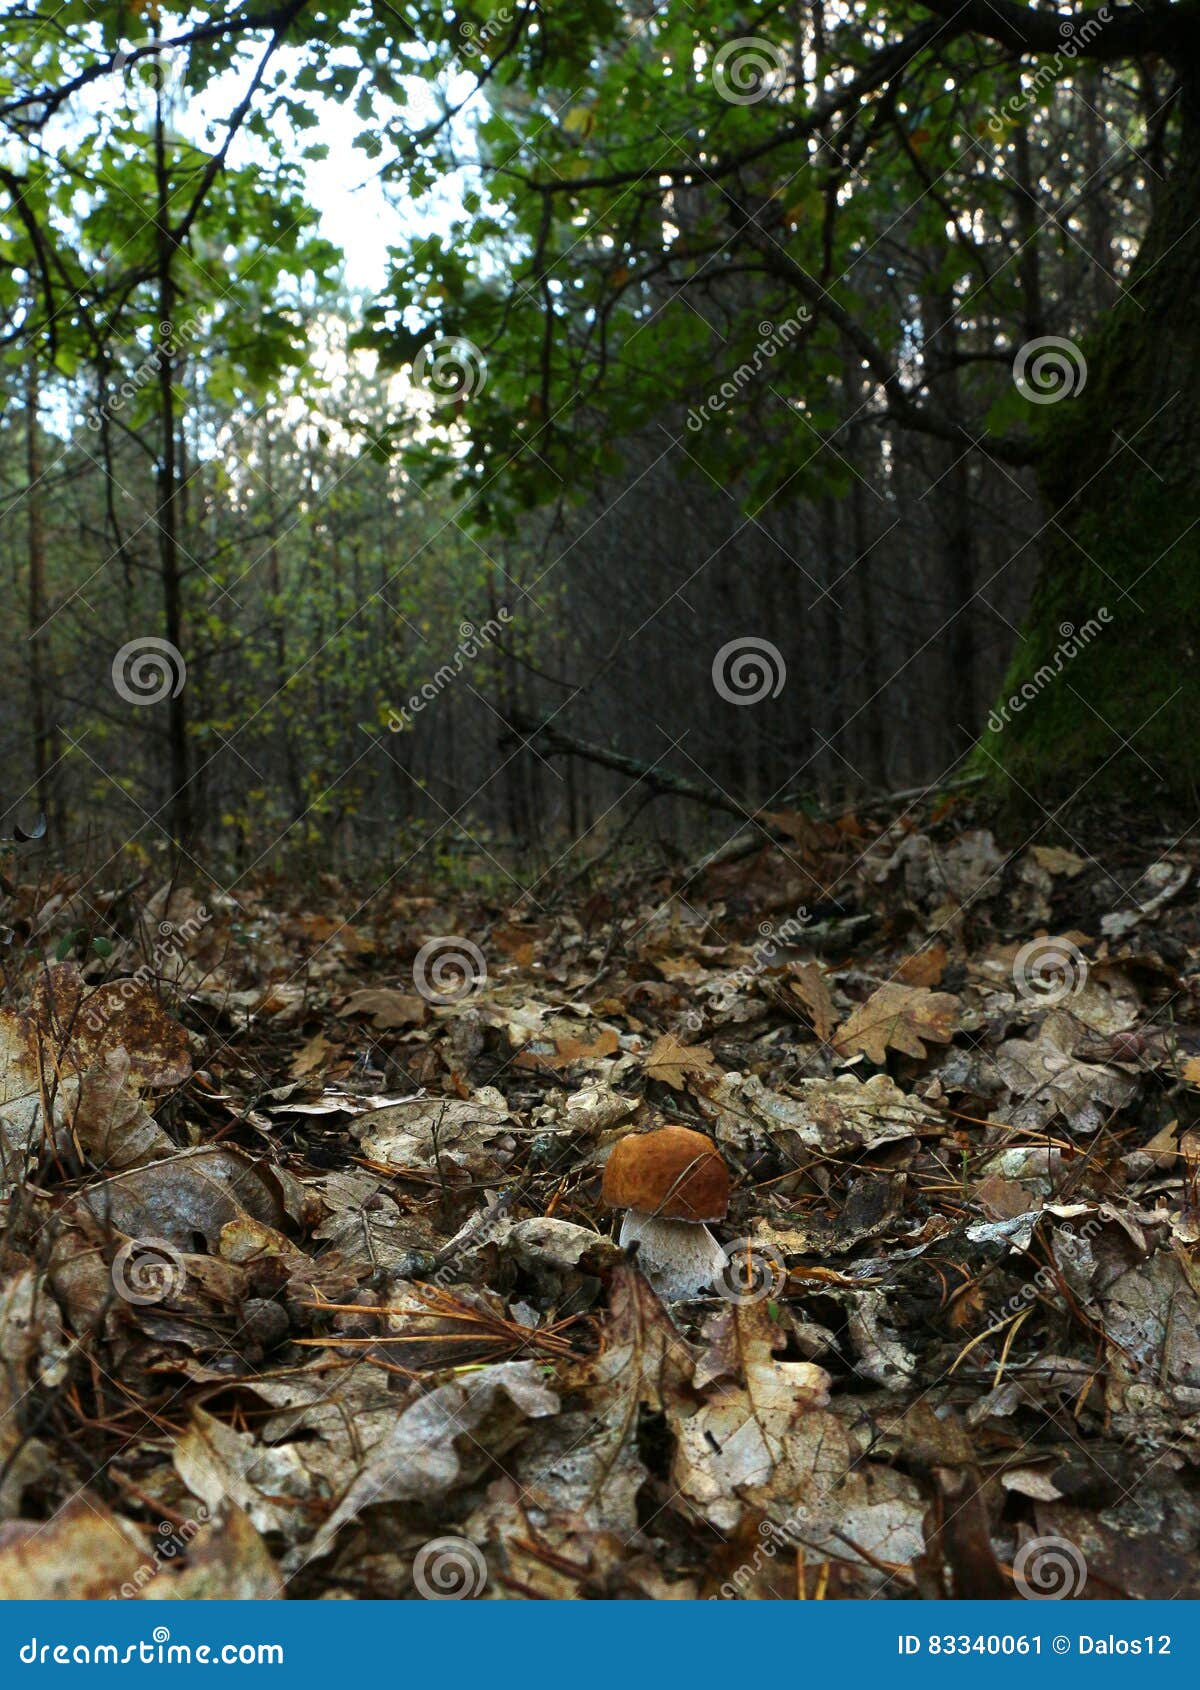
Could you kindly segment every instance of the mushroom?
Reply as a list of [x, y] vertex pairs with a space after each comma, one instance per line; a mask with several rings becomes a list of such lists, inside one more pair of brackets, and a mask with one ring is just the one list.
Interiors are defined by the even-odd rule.
[[666, 1301], [689, 1299], [713, 1285], [727, 1267], [727, 1255], [704, 1223], [722, 1219], [727, 1211], [730, 1185], [728, 1168], [710, 1137], [680, 1126], [669, 1126], [646, 1133], [627, 1136], [615, 1144], [605, 1168], [601, 1198], [606, 1207], [626, 1210], [618, 1238], [622, 1249], [636, 1244], [638, 1264], [657, 1293]]

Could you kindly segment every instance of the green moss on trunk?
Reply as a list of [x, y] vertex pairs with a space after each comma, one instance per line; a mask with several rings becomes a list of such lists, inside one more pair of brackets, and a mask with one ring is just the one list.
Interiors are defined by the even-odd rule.
[[1044, 410], [1039, 478], [1046, 505], [1041, 574], [1018, 649], [975, 756], [975, 764], [1014, 796], [1061, 800], [1086, 785], [1088, 795], [1140, 787], [1156, 777], [1182, 797], [1200, 789], [1200, 289], [1200, 162], [1194, 121], [1187, 121], [1178, 166], [1148, 232], [1128, 291], [1102, 328], [1085, 345], [1089, 376], [1081, 391]]

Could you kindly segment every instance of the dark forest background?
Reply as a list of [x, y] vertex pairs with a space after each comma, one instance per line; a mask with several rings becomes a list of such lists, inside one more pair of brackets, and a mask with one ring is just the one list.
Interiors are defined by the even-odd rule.
[[[1160, 443], [1149, 384], [1143, 422], [1118, 383], [1133, 380], [1130, 319], [1154, 310], [1137, 256], [1149, 222], [1172, 217], [1172, 165], [1187, 148], [1187, 54], [1139, 47], [1127, 7], [1049, 34], [1047, 11], [885, 7], [798, 5], [744, 15], [725, 3], [694, 9], [594, 6], [412, 12], [406, 37], [392, 8], [291, 6], [224, 15], [78, 6], [0, 11], [5, 46], [0, 557], [7, 586], [0, 724], [6, 832], [44, 812], [64, 852], [179, 843], [247, 870], [282, 848], [367, 863], [404, 845], [548, 860], [610, 840], [656, 788], [639, 770], [706, 790], [719, 828], [754, 806], [823, 805], [1005, 767], [1024, 791], [1109, 762], [1092, 717], [1123, 745], [1155, 719], [1137, 759], [1158, 779], [1155, 745], [1179, 746], [1190, 719], [1171, 672], [1148, 687], [1139, 641], [1171, 669], [1160, 626], [1194, 570], [1184, 537], [1152, 611], [1128, 587], [1190, 531], [1190, 497], [1166, 501], [1170, 534], [1138, 515], [1138, 478], [1190, 474], [1189, 421]], [[346, 187], [377, 176], [392, 207], [393, 272], [379, 294], [355, 293], [309, 199], [307, 169], [329, 155], [321, 119], [334, 103], [357, 114]], [[1123, 624], [1096, 644], [1127, 653], [1124, 672], [1086, 654], [998, 736], [986, 724], [998, 699], [1104, 605]], [[745, 640], [770, 642], [781, 683], [750, 708], [714, 687], [717, 653]], [[1013, 368], [1049, 337], [1070, 350], [1062, 405], [1022, 390]], [[634, 824], [677, 840], [706, 815], [666, 795]], [[714, 50], [758, 42], [744, 80], [723, 85]], [[1128, 511], [1146, 551], [1131, 562], [1105, 512]], [[1084, 500], [1068, 480], [1094, 446], [1104, 473]]]

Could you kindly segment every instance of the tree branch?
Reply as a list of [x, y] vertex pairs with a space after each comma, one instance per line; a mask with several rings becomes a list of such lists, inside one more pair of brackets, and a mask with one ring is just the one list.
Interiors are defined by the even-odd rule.
[[1193, 9], [1177, 5], [1105, 5], [1082, 12], [1053, 12], [1021, 5], [1015, 0], [921, 0], [921, 4], [940, 18], [953, 23], [957, 31], [991, 40], [1018, 54], [1062, 54], [1069, 59], [1081, 58], [1109, 62], [1156, 52], [1169, 59], [1181, 51], [1194, 31], [1194, 20], [1184, 15]]
[[581, 758], [630, 777], [655, 795], [678, 796], [735, 815], [746, 821], [753, 820], [755, 812], [752, 806], [742, 804], [713, 785], [707, 785], [612, 749], [576, 738], [541, 718], [510, 714], [508, 719], [513, 730], [531, 742], [539, 739], [549, 751]]

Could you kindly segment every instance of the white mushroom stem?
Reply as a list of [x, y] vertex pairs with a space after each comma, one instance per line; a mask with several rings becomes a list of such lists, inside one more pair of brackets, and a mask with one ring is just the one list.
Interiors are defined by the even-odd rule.
[[704, 1224], [657, 1217], [630, 1209], [626, 1211], [619, 1236], [620, 1246], [624, 1249], [637, 1243], [637, 1264], [657, 1293], [667, 1302], [692, 1298], [713, 1287], [727, 1267], [727, 1254]]

